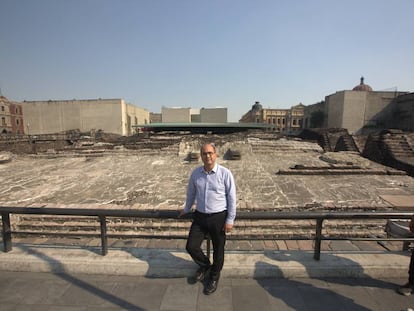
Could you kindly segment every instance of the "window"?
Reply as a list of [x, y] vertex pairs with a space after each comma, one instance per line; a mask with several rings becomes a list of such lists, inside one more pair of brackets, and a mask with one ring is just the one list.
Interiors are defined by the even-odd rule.
[[2, 117], [2, 125], [5, 126], [6, 125], [6, 121], [5, 117]]
[[3, 106], [1, 106], [1, 111], [5, 111], [5, 107]]

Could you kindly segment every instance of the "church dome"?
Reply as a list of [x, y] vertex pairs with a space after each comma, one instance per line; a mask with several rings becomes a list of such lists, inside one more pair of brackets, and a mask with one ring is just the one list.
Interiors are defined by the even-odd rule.
[[257, 111], [262, 110], [263, 108], [261, 104], [260, 104], [257, 100], [253, 106], [252, 105], [252, 110]]
[[365, 84], [364, 83], [364, 77], [361, 77], [360, 84], [354, 87], [353, 90], [354, 91], [373, 91], [371, 87], [369, 85]]

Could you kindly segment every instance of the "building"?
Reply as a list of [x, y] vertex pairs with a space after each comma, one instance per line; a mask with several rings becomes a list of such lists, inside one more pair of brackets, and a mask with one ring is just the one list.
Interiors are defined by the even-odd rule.
[[160, 113], [152, 113], [151, 111], [150, 116], [150, 123], [161, 123], [162, 121], [162, 114]]
[[227, 123], [227, 108], [201, 108], [200, 111], [200, 121], [203, 123]]
[[6, 97], [0, 95], [0, 116], [1, 120], [0, 127], [0, 134], [24, 134], [24, 125], [23, 112], [22, 105], [18, 103], [9, 101]]
[[161, 113], [161, 117], [162, 123], [190, 123], [191, 121], [191, 108], [184, 108], [174, 107], [172, 108], [162, 107]]
[[324, 107], [325, 103], [326, 102], [322, 101], [315, 104], [307, 106], [305, 106], [304, 111], [303, 129], [304, 128], [321, 128], [325, 126], [326, 119], [324, 111], [325, 111]]
[[392, 117], [385, 120], [387, 128], [399, 129], [408, 132], [414, 132], [414, 93], [406, 93], [408, 94], [399, 95], [395, 100], [389, 115]]
[[384, 91], [375, 91], [368, 85], [364, 83], [364, 78], [362, 77], [359, 84], [351, 90], [340, 91], [325, 97], [325, 101], [309, 106], [305, 108], [304, 125], [307, 128], [317, 127], [332, 128], [342, 128], [347, 129], [350, 134], [364, 134], [373, 130], [385, 128], [388, 121], [391, 117], [390, 113], [393, 109], [396, 99], [400, 96], [408, 92]]
[[301, 103], [288, 109], [276, 109], [272, 108], [264, 109], [260, 102], [255, 102], [251, 109], [245, 114], [242, 117], [239, 121], [241, 123], [264, 123], [268, 124], [269, 128], [274, 131], [288, 133], [295, 133], [299, 131], [302, 127], [304, 111], [305, 106]]
[[195, 108], [187, 108], [171, 107], [173, 108], [162, 107], [162, 123], [223, 123], [227, 123], [227, 108], [203, 108], [199, 109]]
[[149, 123], [149, 111], [127, 103], [122, 99], [91, 99], [89, 100], [60, 100], [38, 101], [24, 101], [22, 104], [24, 110], [25, 126], [27, 130], [27, 134], [46, 134], [63, 132], [73, 130], [78, 130], [82, 132], [87, 132], [95, 130], [101, 130], [108, 133], [118, 134], [124, 136], [128, 136], [135, 133], [134, 125]]

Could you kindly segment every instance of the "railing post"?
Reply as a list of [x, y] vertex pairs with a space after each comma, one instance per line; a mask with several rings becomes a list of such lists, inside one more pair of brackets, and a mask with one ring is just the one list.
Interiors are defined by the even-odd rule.
[[1, 213], [2, 217], [2, 233], [4, 248], [4, 252], [8, 252], [12, 250], [11, 228], [10, 219], [10, 214], [8, 213]]
[[101, 236], [101, 242], [102, 254], [103, 256], [107, 255], [108, 251], [107, 235], [106, 218], [105, 216], [101, 215], [99, 217], [100, 222]]
[[323, 218], [317, 218], [316, 221], [316, 233], [315, 238], [314, 255], [314, 259], [316, 260], [320, 260], [321, 243], [322, 239], [322, 230]]

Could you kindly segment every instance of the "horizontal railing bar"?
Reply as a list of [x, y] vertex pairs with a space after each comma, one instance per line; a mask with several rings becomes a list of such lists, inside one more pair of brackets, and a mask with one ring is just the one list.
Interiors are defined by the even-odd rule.
[[77, 237], [75, 236], [82, 237], [100, 237], [100, 233], [87, 233], [79, 232], [81, 233], [76, 232], [70, 233], [72, 232], [62, 233], [57, 232], [39, 231], [12, 231], [13, 235], [35, 235], [60, 236], [64, 236]]
[[357, 237], [353, 238], [354, 237], [348, 237], [344, 238], [338, 237], [323, 237], [320, 239], [324, 240], [337, 241], [414, 241], [414, 238], [406, 237], [408, 238], [380, 238], [382, 237], [374, 238], [366, 238], [360, 237], [362, 238]]
[[[39, 232], [38, 235], [43, 235], [78, 236], [82, 237], [89, 236], [101, 237], [102, 255], [106, 255], [108, 250], [107, 243], [107, 237], [127, 238], [128, 235], [117, 234], [112, 234], [107, 232], [107, 217], [153, 218], [154, 219], [173, 219], [177, 220], [181, 212], [171, 210], [149, 211], [136, 210], [132, 209], [79, 208], [45, 207], [0, 206], [0, 213], [2, 216], [2, 232], [5, 253], [12, 249], [11, 236], [12, 233], [9, 214], [63, 215], [70, 216], [95, 216], [99, 217], [100, 227], [101, 234], [77, 233], [58, 233], [52, 234], [45, 232]], [[276, 220], [280, 219], [289, 220], [316, 220], [315, 227], [316, 231], [315, 235], [304, 237], [303, 240], [310, 240], [314, 241], [314, 259], [319, 261], [321, 249], [321, 241], [326, 240], [339, 240], [350, 241], [354, 240], [367, 241], [414, 241], [414, 238], [380, 238], [376, 237], [362, 238], [349, 236], [345, 238], [325, 236], [322, 233], [323, 225], [323, 221], [328, 220], [383, 219], [408, 219], [413, 217], [413, 211], [385, 212], [387, 211], [353, 212], [288, 212], [266, 211], [240, 211], [237, 215], [237, 220]], [[242, 238], [243, 236], [233, 236], [229, 235], [229, 240], [266, 240], [265, 236]], [[183, 239], [187, 237], [181, 236], [155, 235], [151, 235], [151, 238], [166, 239]], [[279, 236], [275, 239], [273, 236], [272, 240], [301, 240], [302, 237], [293, 237], [283, 238]], [[181, 218], [185, 219], [192, 218], [192, 213], [188, 213]], [[129, 235], [139, 239], [139, 235]], [[142, 237], [148, 238], [148, 235], [141, 235]], [[414, 206], [410, 209], [414, 210]], [[208, 239], [208, 247], [210, 242]]]
[[[44, 207], [14, 207], [8, 206], [6, 207], [0, 206], [0, 213], [25, 214], [54, 215], [98, 216], [117, 217], [155, 218], [166, 219], [177, 219], [180, 211], [171, 211], [167, 210], [157, 211], [148, 211], [125, 209], [101, 209], [79, 208], [66, 208]], [[323, 219], [327, 220], [332, 219], [390, 219], [394, 218], [409, 219], [414, 213], [408, 211], [394, 212], [307, 212], [286, 212], [264, 211], [241, 211], [237, 213], [237, 219], [250, 220], [261, 220], [284, 219], [289, 220]], [[184, 219], [191, 218], [191, 214], [187, 214], [182, 217]]]
[[[313, 236], [289, 236], [277, 235], [277, 237], [273, 236], [237, 236], [227, 235], [226, 240], [237, 240], [246, 241], [250, 240], [254, 241], [267, 240], [306, 240], [313, 241], [315, 237]], [[322, 240], [353, 241], [414, 241], [414, 237], [389, 238], [373, 237], [342, 237], [325, 236], [321, 237]], [[12, 231], [13, 235], [40, 235], [68, 237], [100, 237], [100, 233], [64, 233], [37, 231]], [[187, 239], [188, 235], [153, 235], [131, 234], [107, 234], [107, 238], [127, 238], [160, 239]]]

